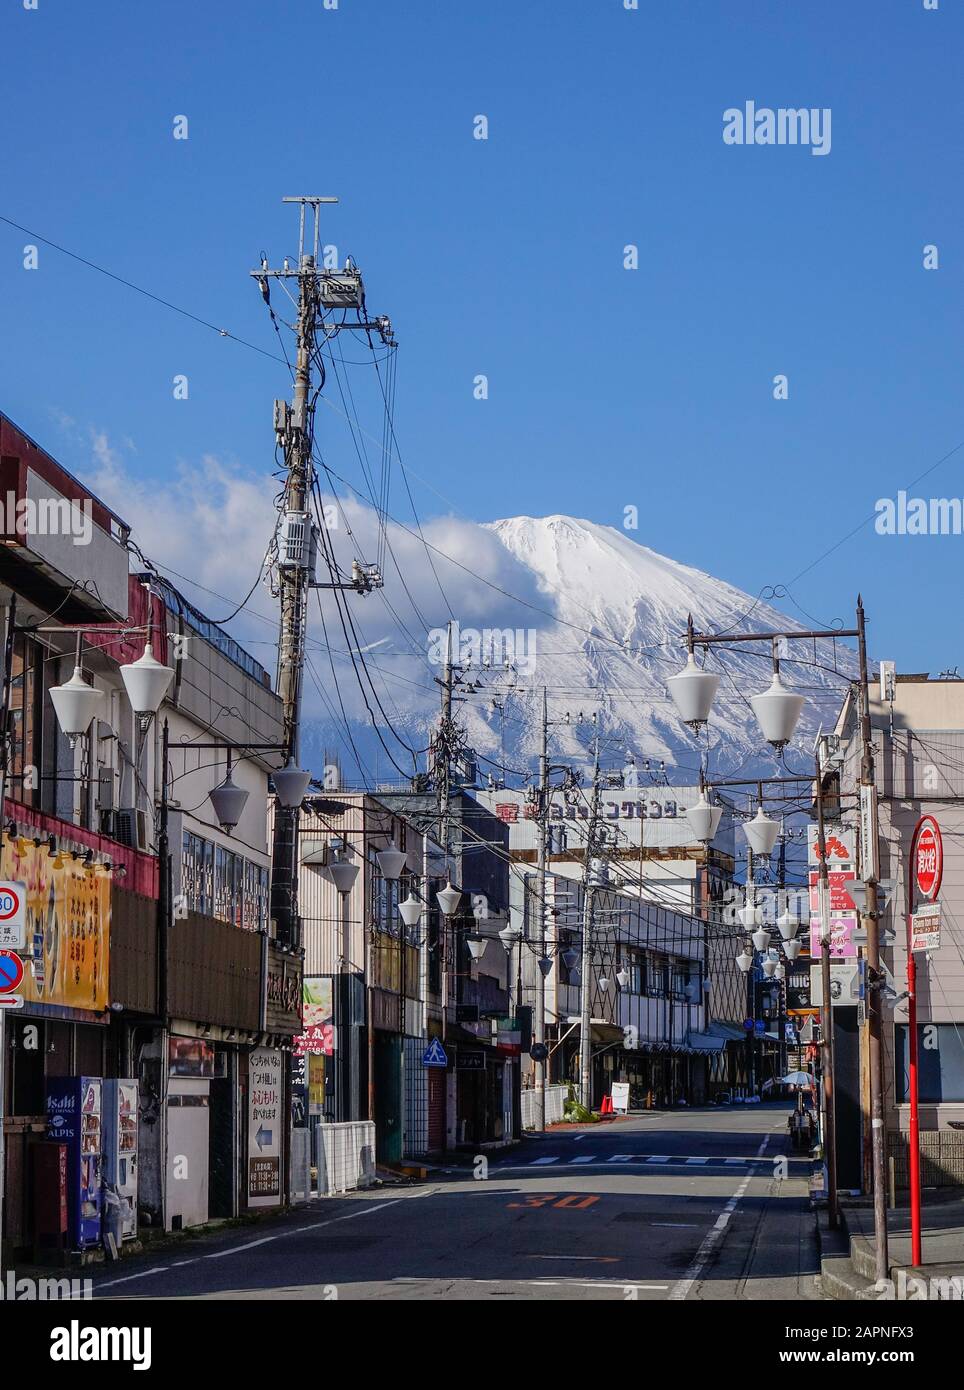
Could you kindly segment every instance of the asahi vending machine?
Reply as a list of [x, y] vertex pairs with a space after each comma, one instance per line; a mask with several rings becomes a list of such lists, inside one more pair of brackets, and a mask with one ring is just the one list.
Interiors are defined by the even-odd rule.
[[138, 1081], [134, 1079], [105, 1079], [104, 1084], [104, 1132], [105, 1188], [115, 1192], [121, 1204], [122, 1239], [127, 1240], [136, 1237], [137, 1220]]
[[98, 1245], [101, 1239], [102, 1189], [102, 1078], [75, 1076], [47, 1079], [46, 1094], [47, 1136], [67, 1145], [69, 1235], [72, 1249], [81, 1249]]

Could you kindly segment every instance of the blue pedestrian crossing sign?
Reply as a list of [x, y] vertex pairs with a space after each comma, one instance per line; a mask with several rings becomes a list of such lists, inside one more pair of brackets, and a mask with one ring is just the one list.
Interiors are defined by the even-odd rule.
[[447, 1067], [448, 1063], [447, 1055], [439, 1039], [434, 1037], [422, 1056], [422, 1065], [426, 1067]]

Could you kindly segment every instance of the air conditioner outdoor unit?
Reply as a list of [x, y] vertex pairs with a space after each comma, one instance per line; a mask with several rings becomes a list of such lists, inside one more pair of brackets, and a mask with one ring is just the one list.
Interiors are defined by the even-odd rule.
[[115, 838], [121, 843], [131, 848], [143, 851], [150, 849], [146, 814], [144, 810], [136, 808], [118, 808], [113, 814], [115, 818]]

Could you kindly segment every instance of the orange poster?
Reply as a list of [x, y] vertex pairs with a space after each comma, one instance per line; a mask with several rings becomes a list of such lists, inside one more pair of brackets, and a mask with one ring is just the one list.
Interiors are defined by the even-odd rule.
[[21, 991], [27, 1001], [98, 1011], [108, 1008], [108, 967], [111, 909], [111, 875], [85, 867], [67, 852], [51, 856], [45, 845], [38, 848], [31, 841], [20, 839], [11, 844], [5, 838], [0, 856], [0, 879], [23, 882], [27, 886], [25, 972]]

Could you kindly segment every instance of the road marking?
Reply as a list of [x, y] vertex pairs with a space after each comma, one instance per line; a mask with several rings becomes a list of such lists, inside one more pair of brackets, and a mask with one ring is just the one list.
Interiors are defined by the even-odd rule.
[[567, 1194], [560, 1197], [558, 1193], [549, 1193], [541, 1195], [528, 1194], [522, 1202], [510, 1202], [506, 1204], [507, 1209], [521, 1208], [538, 1209], [549, 1205], [564, 1209], [585, 1209], [599, 1201], [599, 1195], [587, 1195], [579, 1193]]
[[691, 1228], [697, 1227], [699, 1223], [679, 1222], [653, 1222], [652, 1225], [661, 1227], [684, 1228], [682, 1227]]
[[615, 1289], [622, 1290], [631, 1289], [661, 1291], [668, 1288], [668, 1284], [652, 1284], [629, 1281], [622, 1283], [611, 1283], [600, 1281], [593, 1282], [569, 1280], [537, 1280], [533, 1281], [521, 1281], [536, 1287], [580, 1287], [590, 1289]]
[[279, 1235], [271, 1235], [245, 1244], [241, 1246], [236, 1246], [222, 1251], [214, 1252], [204, 1255], [203, 1258], [208, 1259], [216, 1259], [246, 1252], [251, 1249], [265, 1244], [270, 1243], [279, 1238]]
[[155, 1267], [150, 1269], [110, 1281], [106, 1284], [102, 1284], [97, 1287], [103, 1288], [126, 1283], [135, 1280], [147, 1277], [154, 1274], [165, 1272], [168, 1267]]
[[619, 1262], [619, 1257], [600, 1257], [584, 1255], [561, 1254], [557, 1255], [541, 1254], [529, 1255], [525, 1258], [543, 1260], [574, 1260], [607, 1263], [614, 1263]]
[[[694, 1165], [729, 1166], [751, 1165], [759, 1161], [758, 1157], [725, 1157], [713, 1155], [624, 1154], [620, 1153], [607, 1156], [577, 1156], [561, 1160], [567, 1166], [592, 1162], [635, 1165], [646, 1163], [663, 1163], [680, 1166]], [[524, 1164], [495, 1164], [498, 1169], [514, 1169], [531, 1166], [544, 1166], [560, 1162], [560, 1156], [554, 1155], [530, 1160]], [[792, 1158], [787, 1154], [788, 1162]]]
[[[699, 1278], [717, 1243], [726, 1229], [732, 1215], [746, 1191], [755, 1174], [752, 1167], [727, 1203], [714, 1225], [703, 1239], [685, 1276], [675, 1284], [668, 1296], [669, 1301], [684, 1301]], [[756, 1159], [761, 1158], [769, 1142], [771, 1135], [766, 1135], [758, 1148]]]
[[[319, 1230], [332, 1224], [381, 1211], [405, 1199], [399, 1198], [369, 1206], [363, 1209], [297, 1228], [292, 1228], [228, 1250], [197, 1257], [211, 1259], [231, 1254], [241, 1253], [257, 1246], [295, 1234]], [[157, 1267], [118, 1279], [95, 1285], [94, 1292], [95, 1296], [101, 1290], [134, 1280], [166, 1272], [187, 1262], [181, 1261]]]

